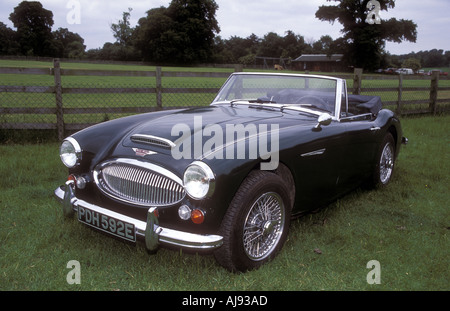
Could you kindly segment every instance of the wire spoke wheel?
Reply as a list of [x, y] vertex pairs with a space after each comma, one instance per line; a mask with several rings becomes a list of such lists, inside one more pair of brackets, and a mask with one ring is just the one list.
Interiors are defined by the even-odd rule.
[[386, 186], [390, 182], [392, 178], [394, 173], [396, 156], [395, 153], [396, 143], [391, 133], [387, 133], [379, 146], [377, 157], [373, 167], [373, 171], [372, 176], [368, 181], [367, 185], [371, 188], [377, 188]]
[[383, 184], [387, 184], [389, 181], [392, 175], [394, 164], [394, 154], [393, 147], [391, 143], [387, 143], [384, 147], [380, 159], [379, 167], [380, 171], [379, 173], [380, 175], [380, 182]]
[[285, 223], [284, 224], [285, 216], [284, 218], [285, 209], [282, 198], [277, 193], [269, 192], [261, 195], [253, 204], [248, 213], [244, 223], [243, 234], [243, 244], [246, 255], [253, 261], [263, 260], [269, 256], [278, 244], [283, 232]]
[[293, 203], [293, 195], [289, 186], [294, 183], [287, 184], [286, 180], [290, 181], [289, 172], [284, 171], [285, 180], [273, 172], [259, 171], [252, 171], [243, 182], [234, 197], [223, 219], [219, 233], [223, 238], [223, 245], [214, 252], [215, 257], [219, 263], [232, 272], [242, 271], [240, 272], [256, 269], [273, 259], [283, 246], [288, 234], [290, 221], [290, 215]]

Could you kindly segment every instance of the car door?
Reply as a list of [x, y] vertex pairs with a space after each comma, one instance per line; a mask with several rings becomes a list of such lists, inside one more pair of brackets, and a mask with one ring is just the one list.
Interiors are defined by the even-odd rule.
[[337, 184], [339, 180], [340, 169], [339, 166], [346, 152], [346, 125], [334, 120], [329, 126], [323, 126], [318, 130], [312, 128], [298, 137], [290, 138], [297, 140], [295, 147], [290, 150], [291, 168], [292, 166], [297, 188], [296, 203], [296, 212], [301, 212], [318, 207], [329, 202], [335, 198], [337, 194]]
[[339, 166], [340, 167], [338, 187], [337, 191], [341, 193], [353, 188], [359, 184], [372, 173], [373, 165], [377, 150], [377, 135], [381, 129], [376, 124], [369, 115], [367, 118], [355, 119], [346, 122], [342, 122], [346, 128], [346, 146], [343, 158]]

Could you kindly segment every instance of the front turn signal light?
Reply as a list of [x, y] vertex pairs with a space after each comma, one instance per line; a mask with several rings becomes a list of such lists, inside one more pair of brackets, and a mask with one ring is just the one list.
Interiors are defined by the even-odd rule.
[[191, 219], [193, 223], [198, 224], [202, 224], [204, 221], [204, 214], [201, 210], [197, 209], [196, 209], [191, 212]]

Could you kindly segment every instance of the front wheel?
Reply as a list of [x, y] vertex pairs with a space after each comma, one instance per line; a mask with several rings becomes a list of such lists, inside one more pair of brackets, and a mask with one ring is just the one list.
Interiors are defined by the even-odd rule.
[[283, 180], [277, 175], [271, 172], [255, 171], [246, 178], [233, 199], [221, 225], [221, 234], [224, 238], [224, 245], [215, 252], [215, 256], [218, 262], [231, 271], [245, 271], [254, 269], [271, 260], [282, 247], [286, 239], [288, 231], [292, 204], [289, 194]]
[[388, 133], [383, 140], [380, 146], [376, 160], [375, 166], [372, 179], [372, 186], [375, 187], [383, 186], [387, 185], [390, 181], [392, 177], [394, 171], [395, 153], [395, 142], [392, 134]]

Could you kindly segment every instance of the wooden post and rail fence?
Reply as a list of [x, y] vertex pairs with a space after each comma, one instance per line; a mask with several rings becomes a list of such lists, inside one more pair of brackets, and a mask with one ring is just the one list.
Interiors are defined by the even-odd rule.
[[[26, 68], [0, 67], [0, 74], [49, 75], [54, 76], [54, 86], [13, 86], [5, 85], [0, 81], [0, 129], [18, 130], [25, 129], [48, 129], [57, 130], [59, 139], [64, 139], [66, 131], [73, 131], [81, 129], [91, 124], [72, 124], [64, 122], [64, 116], [68, 114], [91, 113], [104, 113], [112, 111], [118, 113], [138, 113], [156, 111], [166, 109], [183, 108], [187, 106], [164, 106], [162, 94], [205, 93], [212, 94], [217, 92], [219, 88], [184, 88], [180, 87], [174, 88], [163, 87], [163, 78], [169, 77], [190, 78], [200, 77], [205, 78], [227, 78], [232, 72], [185, 72], [163, 71], [161, 67], [156, 67], [155, 71], [94, 70], [74, 69], [65, 69], [61, 68], [59, 59], [54, 59], [52, 68]], [[344, 75], [337, 75], [353, 81], [353, 87], [348, 89], [354, 94], [373, 92], [398, 92], [397, 101], [383, 101], [384, 105], [393, 106], [398, 114], [417, 114], [428, 113], [435, 114], [441, 111], [448, 111], [448, 106], [438, 108], [438, 103], [450, 103], [450, 96], [446, 99], [438, 99], [438, 91], [450, 91], [450, 87], [439, 88], [439, 71], [433, 72], [430, 79], [430, 87], [422, 87], [408, 88], [407, 91], [419, 91], [429, 93], [429, 100], [413, 100], [405, 101], [402, 97], [404, 90], [403, 84], [405, 77], [401, 76], [387, 78], [392, 79], [398, 79], [399, 83], [397, 88], [362, 88], [362, 80], [370, 80], [387, 79], [382, 76], [362, 76], [362, 69], [355, 69], [354, 74]], [[148, 107], [68, 108], [64, 108], [64, 94], [93, 94], [110, 93], [114, 94], [141, 93], [154, 94], [156, 98], [156, 106]], [[62, 76], [96, 76], [103, 77], [107, 76], [124, 77], [152, 77], [157, 83], [153, 86], [136, 88], [132, 87], [126, 88], [97, 88], [93, 87], [83, 88], [77, 88], [63, 87]], [[55, 108], [13, 107], [9, 104], [5, 108], [1, 100], [1, 92], [24, 93], [50, 93], [55, 95]], [[9, 122], [1, 115], [48, 114], [56, 115], [56, 123], [43, 123]], [[427, 104], [427, 109], [403, 110], [406, 104], [423, 104]], [[236, 66], [234, 71], [242, 71], [242, 66]]]

